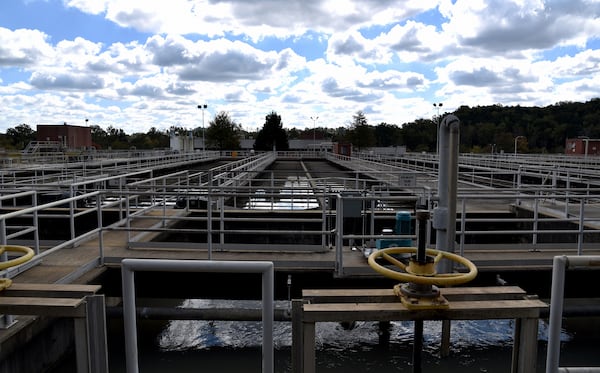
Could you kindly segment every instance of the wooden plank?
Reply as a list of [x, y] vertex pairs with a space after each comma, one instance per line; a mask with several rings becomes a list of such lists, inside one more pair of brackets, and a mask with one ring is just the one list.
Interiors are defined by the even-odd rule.
[[2, 297], [0, 300], [0, 313], [14, 315], [32, 315], [62, 317], [85, 317], [85, 307], [83, 307], [84, 299], [62, 298], [44, 298], [22, 297]]
[[306, 289], [302, 291], [303, 300], [304, 299], [314, 303], [339, 303], [348, 302], [352, 303], [359, 302], [376, 302], [378, 303], [393, 302], [399, 298], [394, 295], [392, 287], [388, 289], [310, 289]]
[[512, 300], [522, 299], [527, 295], [524, 290], [517, 286], [492, 286], [490, 287], [464, 287], [444, 288], [440, 289], [442, 295], [450, 301], [484, 300], [514, 299]]
[[468, 301], [451, 303], [449, 309], [415, 310], [409, 310], [401, 302], [387, 303], [342, 303], [308, 304], [303, 305], [305, 322], [336, 321], [376, 321], [413, 320], [417, 319], [426, 320], [458, 320], [532, 318], [537, 318], [541, 309], [547, 308], [546, 304], [536, 299], [532, 300], [524, 300]]
[[24, 283], [18, 283], [14, 282], [11, 286], [0, 293], [0, 297], [37, 297], [60, 298], [82, 298], [86, 296], [96, 294], [101, 289], [100, 285], [63, 284]]
[[[393, 302], [398, 299], [394, 294], [393, 289], [306, 289], [302, 291], [303, 298], [313, 303], [339, 303], [348, 302], [353, 303], [376, 302], [380, 303]], [[441, 293], [450, 301], [483, 300], [518, 299], [522, 299], [527, 293], [517, 286], [495, 286], [491, 287], [466, 287], [440, 288]]]

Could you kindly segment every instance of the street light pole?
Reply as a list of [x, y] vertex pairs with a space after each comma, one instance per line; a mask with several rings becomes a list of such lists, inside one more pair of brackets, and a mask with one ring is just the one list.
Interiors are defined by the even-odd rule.
[[518, 140], [521, 138], [525, 139], [525, 136], [516, 136], [514, 142], [514, 154], [515, 158], [517, 154], [517, 150]]
[[313, 151], [315, 150], [316, 146], [316, 121], [320, 118], [317, 116], [313, 116], [315, 117], [310, 116], [311, 120], [313, 120]]
[[443, 103], [439, 102], [441, 103], [433, 103], [433, 105], [436, 109], [437, 113], [436, 120], [436, 151], [439, 156], [439, 136], [440, 116], [440, 110], [443, 105]]
[[197, 107], [202, 110], [202, 143], [203, 141], [202, 148], [204, 152], [205, 150], [205, 139], [204, 120], [204, 110], [207, 108], [207, 104], [201, 104], [203, 105], [198, 105]]

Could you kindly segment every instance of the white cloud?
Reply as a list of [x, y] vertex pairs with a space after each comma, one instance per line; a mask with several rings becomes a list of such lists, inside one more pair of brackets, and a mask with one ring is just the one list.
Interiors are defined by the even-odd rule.
[[329, 34], [374, 25], [384, 25], [403, 20], [435, 6], [436, 0], [409, 0], [399, 3], [394, 0], [371, 1], [367, 0], [291, 0], [287, 1], [271, 0], [248, 1], [244, 0], [215, 1], [207, 0], [180, 0], [160, 1], [132, 0], [69, 0], [67, 5], [92, 14], [102, 14], [109, 20], [123, 27], [129, 27], [144, 32], [162, 34], [199, 34], [213, 37], [231, 33], [237, 35], [246, 35], [255, 40], [268, 36], [286, 37], [302, 35], [310, 30]]
[[364, 37], [357, 31], [351, 31], [346, 33], [339, 33], [332, 35], [328, 42], [327, 57], [329, 62], [340, 64], [351, 64], [358, 62], [368, 64], [386, 64], [390, 62], [391, 56], [390, 51], [377, 44], [373, 40], [369, 40]]
[[78, 123], [87, 116], [91, 123], [121, 127], [130, 132], [179, 125], [190, 128], [200, 126], [196, 105], [207, 101], [206, 122], [219, 111], [227, 111], [247, 129], [261, 126], [267, 113], [274, 110], [281, 114], [285, 125], [313, 126], [310, 116], [319, 115], [319, 125], [336, 126], [346, 125], [357, 110], [363, 110], [372, 124], [383, 122], [398, 124], [433, 115], [431, 102], [444, 102], [444, 109], [487, 104], [546, 105], [565, 100], [583, 101], [600, 95], [600, 52], [596, 46], [600, 37], [600, 1], [482, 0], [289, 0], [173, 0], [169, 1], [69, 0], [66, 4], [94, 18], [94, 27], [108, 21], [112, 31], [117, 23], [130, 39], [94, 38], [93, 34], [61, 39], [42, 27], [38, 30], [0, 28], [0, 101], [6, 121], [0, 126], [9, 127], [19, 123], [66, 122]]
[[[600, 3], [596, 1], [576, 0], [566, 2], [561, 0], [552, 1], [530, 0], [475, 0], [471, 1], [444, 2], [440, 9], [449, 21], [443, 26], [444, 32], [454, 35], [459, 45], [466, 50], [491, 52], [504, 54], [511, 53], [519, 54], [525, 51], [546, 49], [561, 45], [572, 45], [583, 46], [588, 38], [600, 36], [600, 23], [596, 20], [600, 10]], [[566, 25], [578, 25], [570, 28]]]
[[44, 33], [37, 30], [19, 29], [13, 31], [0, 26], [0, 67], [5, 66], [29, 66], [39, 62], [51, 54], [52, 50], [47, 42], [48, 36]]

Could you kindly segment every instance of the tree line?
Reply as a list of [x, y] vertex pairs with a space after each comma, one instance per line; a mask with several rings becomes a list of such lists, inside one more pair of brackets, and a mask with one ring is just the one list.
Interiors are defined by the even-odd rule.
[[[241, 139], [255, 139], [255, 150], [287, 150], [291, 139], [314, 139], [318, 141], [329, 140], [335, 142], [351, 143], [357, 149], [375, 147], [406, 146], [408, 151], [421, 152], [434, 152], [437, 142], [437, 124], [445, 114], [455, 114], [460, 120], [460, 152], [512, 152], [516, 142], [519, 153], [564, 153], [565, 139], [582, 136], [590, 138], [600, 138], [600, 97], [586, 102], [562, 102], [544, 107], [532, 107], [495, 105], [471, 107], [462, 106], [453, 112], [398, 125], [389, 123], [369, 124], [365, 113], [361, 111], [354, 113], [347, 124], [334, 127], [317, 127], [309, 129], [285, 128], [282, 117], [274, 111], [267, 114], [260, 130], [246, 131], [224, 111], [217, 113], [209, 123], [205, 131], [199, 127], [189, 129], [174, 126], [166, 130], [159, 130], [153, 127], [146, 133], [126, 134], [123, 130], [110, 126], [105, 130], [96, 124], [91, 126], [92, 140], [99, 149], [145, 149], [168, 148], [170, 144], [169, 133], [175, 133], [181, 136], [201, 137], [205, 139], [207, 149], [226, 150], [239, 150]], [[35, 131], [26, 124], [20, 124], [0, 135], [0, 148], [19, 150], [35, 139]]]

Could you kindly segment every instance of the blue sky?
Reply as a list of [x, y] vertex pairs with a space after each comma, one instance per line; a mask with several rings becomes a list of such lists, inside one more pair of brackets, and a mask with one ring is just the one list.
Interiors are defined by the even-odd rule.
[[0, 2], [0, 133], [19, 124], [86, 124], [122, 128], [126, 133], [145, 132], [153, 127], [164, 131], [174, 126], [191, 129], [202, 126], [202, 114], [196, 105], [206, 103], [205, 126], [219, 111], [225, 111], [246, 130], [261, 128], [266, 115], [273, 110], [281, 115], [285, 127], [313, 128], [311, 117], [318, 116], [317, 126], [330, 127], [348, 126], [357, 110], [364, 111], [370, 124], [388, 123], [400, 125], [421, 118], [429, 118], [437, 113], [432, 104], [442, 102], [444, 111], [452, 111], [460, 106], [497, 105], [545, 106], [563, 101], [586, 101], [600, 96], [600, 0], [543, 1], [539, 0], [220, 0], [12, 0]]

